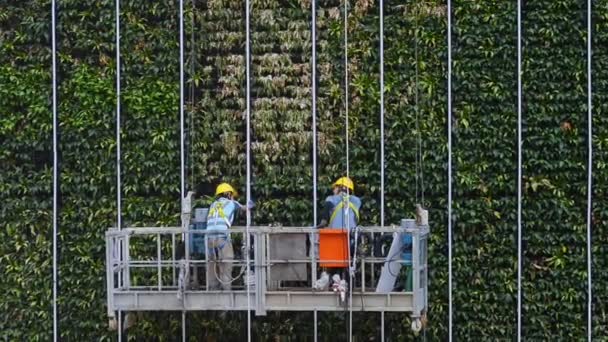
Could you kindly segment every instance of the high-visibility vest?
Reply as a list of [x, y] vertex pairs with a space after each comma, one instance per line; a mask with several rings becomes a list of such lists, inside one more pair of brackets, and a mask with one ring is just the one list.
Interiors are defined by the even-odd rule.
[[[209, 210], [207, 218], [207, 230], [228, 230], [233, 222], [238, 205], [236, 202], [222, 197], [212, 203]], [[219, 234], [211, 234], [217, 237]], [[226, 237], [225, 233], [220, 236]]]
[[361, 204], [361, 200], [357, 196], [344, 194], [340, 194], [327, 197], [326, 201], [331, 203], [333, 206], [328, 225], [329, 228], [346, 228], [353, 229], [358, 225], [359, 219], [359, 211]]

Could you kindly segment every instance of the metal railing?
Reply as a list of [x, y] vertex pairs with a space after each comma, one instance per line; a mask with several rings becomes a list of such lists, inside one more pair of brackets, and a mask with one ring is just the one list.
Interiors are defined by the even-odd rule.
[[[205, 247], [211, 234], [224, 234], [228, 231], [182, 229], [178, 227], [144, 227], [116, 229], [110, 228], [106, 235], [106, 254], [108, 305], [108, 312], [111, 316], [115, 309], [114, 298], [117, 294], [135, 291], [140, 294], [148, 293], [171, 292], [180, 300], [186, 293], [215, 292], [219, 289], [211, 289], [209, 277], [218, 272], [209, 272], [212, 264], [215, 268], [220, 263], [232, 266], [229, 292], [243, 292], [248, 289], [255, 294], [253, 307], [258, 314], [266, 314], [265, 299], [268, 293], [285, 291], [292, 292], [320, 292], [315, 287], [316, 276], [319, 266], [318, 247], [315, 243], [319, 230], [311, 227], [254, 226], [248, 230], [249, 238], [253, 239], [253, 251], [238, 249], [233, 259], [212, 260], [206, 247], [204, 255], [197, 255], [192, 252], [192, 238], [205, 236]], [[428, 281], [427, 244], [429, 232], [428, 226], [419, 226], [412, 220], [402, 220], [401, 226], [369, 227], [358, 227], [349, 234], [358, 236], [357, 246], [354, 250], [355, 262], [350, 261], [349, 267], [354, 270], [353, 293], [364, 295], [380, 292], [374, 282], [385, 268], [390, 274], [392, 268], [399, 270], [404, 263], [412, 269], [411, 291], [395, 290], [391, 287], [391, 293], [409, 293], [412, 297], [412, 314], [419, 315], [427, 306], [427, 287]], [[362, 251], [368, 240], [360, 238], [373, 235], [385, 236], [384, 245], [374, 242], [377, 248], [386, 247], [396, 238], [406, 235], [411, 236], [411, 261], [404, 258], [401, 246], [393, 256], [386, 253], [371, 255]], [[247, 230], [241, 227], [235, 227], [228, 230], [232, 246], [246, 245], [245, 241]], [[253, 253], [250, 266], [253, 274], [245, 274], [246, 260], [244, 253]], [[326, 262], [340, 262], [344, 260], [322, 260]], [[404, 275], [392, 274], [395, 280]]]

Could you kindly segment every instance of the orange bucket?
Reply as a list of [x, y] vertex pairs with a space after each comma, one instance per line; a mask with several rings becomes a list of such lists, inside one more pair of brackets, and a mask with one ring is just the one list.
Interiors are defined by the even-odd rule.
[[319, 230], [319, 263], [321, 267], [334, 268], [341, 268], [348, 267], [348, 261], [349, 257], [348, 252], [348, 235], [346, 230], [327, 228]]

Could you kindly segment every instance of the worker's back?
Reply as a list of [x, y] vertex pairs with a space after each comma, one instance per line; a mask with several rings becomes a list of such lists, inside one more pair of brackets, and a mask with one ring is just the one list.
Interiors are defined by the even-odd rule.
[[233, 222], [238, 206], [238, 205], [235, 201], [222, 197], [213, 202], [209, 209], [209, 212], [207, 218], [207, 230], [228, 230], [231, 226]]
[[346, 228], [353, 229], [358, 225], [359, 219], [359, 210], [361, 206], [361, 199], [354, 195], [349, 195], [342, 193], [340, 194], [327, 197], [326, 202], [330, 202], [333, 206], [330, 216], [328, 226], [330, 228], [339, 228], [341, 229]]

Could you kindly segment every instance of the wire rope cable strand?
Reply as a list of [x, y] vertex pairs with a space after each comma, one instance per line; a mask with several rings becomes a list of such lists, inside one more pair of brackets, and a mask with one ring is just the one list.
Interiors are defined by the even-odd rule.
[[447, 43], [448, 47], [447, 56], [448, 60], [447, 91], [447, 124], [448, 156], [448, 204], [448, 278], [448, 333], [449, 335], [448, 340], [451, 342], [453, 337], [453, 306], [452, 289], [453, 285], [452, 268], [452, 133], [452, 48], [452, 0], [447, 0]]
[[194, 151], [194, 143], [195, 135], [194, 124], [195, 102], [195, 85], [194, 81], [195, 73], [196, 56], [195, 41], [196, 24], [195, 20], [196, 10], [196, 0], [191, 0], [191, 16], [190, 63], [190, 100], [189, 123], [189, 138], [188, 140], [190, 149], [188, 157], [190, 164], [189, 173], [190, 171], [190, 189], [195, 189], [195, 174]]
[[588, 173], [587, 196], [587, 340], [592, 342], [592, 300], [593, 298], [592, 285], [592, 198], [593, 148], [592, 97], [592, 0], [587, 0], [587, 92], [587, 96], [588, 150], [588, 164], [587, 169]]
[[53, 168], [53, 223], [52, 254], [53, 256], [52, 281], [53, 328], [53, 341], [58, 341], [59, 335], [57, 303], [58, 291], [58, 274], [57, 270], [58, 258], [58, 192], [59, 171], [58, 148], [58, 128], [57, 95], [57, 86], [56, 33], [56, 0], [52, 0], [51, 7], [51, 34], [52, 56], [52, 120]]
[[420, 203], [424, 208], [424, 194], [425, 190], [424, 183], [423, 153], [422, 148], [422, 133], [420, 127], [420, 114], [419, 91], [419, 65], [420, 61], [419, 56], [419, 44], [418, 40], [419, 34], [419, 13], [420, 9], [418, 0], [414, 3], [416, 7], [414, 12], [415, 18], [414, 45], [415, 61], [415, 114], [416, 144], [416, 165], [415, 169], [416, 175], [416, 199], [418, 202], [418, 182], [420, 185]]
[[122, 229], [122, 203], [121, 180], [121, 77], [120, 46], [120, 0], [116, 0], [115, 4], [116, 6], [115, 10], [116, 50], [116, 161], [117, 205], [117, 226], [118, 230]]
[[379, 50], [380, 64], [380, 141], [380, 177], [380, 226], [384, 229], [385, 221], [385, 158], [384, 111], [384, 33], [384, 1], [380, 0], [379, 5]]
[[318, 217], [317, 206], [317, 134], [316, 107], [317, 103], [316, 92], [316, 50], [316, 0], [312, 0], [311, 3], [312, 18], [311, 33], [312, 54], [311, 59], [312, 81], [311, 87], [312, 99], [312, 153], [312, 159], [313, 167], [312, 165], [313, 189], [313, 226], [316, 226]]
[[[311, 68], [312, 72], [311, 83], [311, 90], [312, 100], [311, 105], [312, 127], [312, 183], [313, 191], [312, 195], [313, 215], [313, 222], [312, 226], [316, 227], [318, 223], [317, 198], [317, 117], [316, 109], [317, 104], [316, 91], [316, 73], [317, 69], [316, 52], [316, 0], [311, 0], [311, 47], [312, 51], [311, 60]], [[319, 244], [319, 238], [318, 234], [313, 234], [310, 236], [311, 244], [312, 264], [311, 277], [313, 282], [317, 280], [317, 260]], [[317, 335], [315, 334], [314, 339], [317, 340]], [[317, 331], [315, 325], [315, 332]]]
[[[348, 14], [349, 0], [344, 0], [344, 50], [344, 92], [345, 100], [344, 98], [345, 114], [345, 135], [346, 165], [346, 176], [350, 179], [349, 140], [349, 86], [348, 63]], [[353, 320], [352, 301], [353, 283], [354, 275], [349, 265], [348, 270], [349, 279], [348, 283], [349, 293], [348, 295], [349, 299], [348, 303], [349, 319], [349, 341], [352, 341], [353, 337]], [[351, 255], [350, 240], [350, 216], [345, 217], [347, 234], [347, 249], [349, 256]], [[350, 204], [350, 199], [347, 195], [347, 203], [345, 211], [348, 215]], [[351, 194], [349, 190], [347, 194]]]
[[522, 337], [522, 269], [523, 262], [522, 257], [522, 143], [522, 63], [522, 49], [521, 42], [522, 38], [521, 25], [522, 0], [518, 0], [517, 3], [517, 342], [521, 341]]
[[[246, 198], [248, 204], [251, 200], [251, 129], [250, 125], [251, 107], [250, 71], [251, 65], [250, 36], [250, 0], [246, 0], [245, 3], [246, 8], [245, 12], [246, 18], [246, 43], [245, 47], [246, 71]], [[247, 275], [250, 275], [250, 238], [249, 231], [251, 224], [251, 212], [249, 208], [246, 212], [246, 255]], [[251, 293], [249, 286], [247, 286], [247, 341], [251, 342]], [[260, 286], [258, 283], [256, 286]]]
[[[121, 178], [121, 79], [120, 42], [120, 0], [115, 0], [115, 30], [116, 66], [116, 187], [117, 195], [116, 199], [117, 209], [117, 228], [120, 232], [122, 228], [122, 201]], [[118, 329], [117, 333], [119, 342], [122, 341], [122, 330], [121, 326], [122, 316], [121, 311], [118, 311]], [[122, 285], [122, 276], [123, 272], [118, 272], [118, 282], [119, 286]], [[122, 257], [123, 253], [119, 253], [119, 261], [122, 266]]]
[[[185, 140], [184, 117], [184, 7], [183, 0], [179, 0], [179, 79], [180, 84], [179, 87], [179, 107], [180, 129], [180, 203], [182, 207], [182, 214], [184, 211], [184, 200], [186, 192], [185, 155]], [[185, 332], [186, 318], [185, 311], [182, 311], [181, 320], [183, 334], [182, 335], [182, 341], [186, 340]], [[186, 264], [188, 268], [189, 253], [186, 253]], [[183, 228], [188, 229], [190, 227], [184, 227], [184, 222], [181, 222]], [[189, 248], [189, 243], [184, 244], [188, 250]]]

